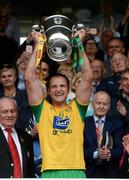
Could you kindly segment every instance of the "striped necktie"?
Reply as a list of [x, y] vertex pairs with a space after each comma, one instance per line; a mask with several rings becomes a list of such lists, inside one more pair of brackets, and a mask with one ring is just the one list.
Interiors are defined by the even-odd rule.
[[98, 119], [96, 122], [98, 126], [97, 129], [97, 133], [98, 131], [97, 136], [98, 142], [98, 146], [101, 147], [102, 137], [103, 139], [103, 133], [104, 121], [102, 119]]

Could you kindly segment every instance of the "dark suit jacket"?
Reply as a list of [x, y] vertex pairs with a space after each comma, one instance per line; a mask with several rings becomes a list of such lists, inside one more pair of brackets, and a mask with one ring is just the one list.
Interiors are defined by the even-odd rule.
[[[22, 155], [23, 167], [23, 178], [33, 178], [34, 176], [34, 167], [33, 150], [32, 141], [31, 136], [30, 136], [24, 132], [20, 131], [18, 129], [16, 130], [19, 138], [19, 143], [20, 141]], [[8, 178], [13, 177], [13, 161], [9, 147], [5, 137], [0, 127], [0, 178]]]
[[110, 161], [104, 160], [102, 160], [102, 163], [98, 164], [98, 161], [95, 159], [93, 159], [93, 153], [98, 149], [98, 145], [97, 138], [95, 122], [94, 121], [93, 116], [86, 118], [85, 124], [84, 135], [84, 150], [86, 165], [86, 171], [87, 177], [102, 178], [114, 178], [119, 177], [118, 168], [118, 163], [121, 157], [123, 152], [122, 141], [122, 126], [120, 121], [118, 120], [120, 119], [111, 118], [110, 116], [110, 119], [106, 118], [105, 121], [104, 125], [102, 145], [105, 145], [106, 137], [106, 131], [108, 131], [109, 135], [111, 138], [113, 142], [113, 146], [111, 149], [111, 157]]
[[103, 79], [99, 85], [97, 87], [96, 91], [98, 92], [99, 91], [103, 91], [107, 92], [110, 96], [111, 98], [114, 97], [119, 89], [120, 83], [119, 85], [120, 78], [121, 80], [120, 74], [114, 74], [111, 76]]
[[[120, 117], [123, 125], [123, 131], [124, 135], [125, 135], [129, 134], [129, 100], [121, 94], [124, 92], [120, 91], [119, 91], [115, 94], [117, 95], [113, 98], [112, 98], [111, 102], [112, 110], [112, 114], [115, 113], [117, 117], [118, 115], [119, 119]], [[126, 116], [122, 116], [117, 110], [117, 102], [120, 100], [122, 103], [126, 108], [127, 112]]]

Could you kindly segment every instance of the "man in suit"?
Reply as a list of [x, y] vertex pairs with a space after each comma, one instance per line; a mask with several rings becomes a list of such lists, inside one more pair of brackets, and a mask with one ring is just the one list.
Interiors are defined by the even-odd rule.
[[[33, 178], [34, 176], [34, 169], [33, 150], [32, 141], [31, 137], [20, 130], [14, 128], [14, 124], [15, 124], [17, 118], [17, 114], [18, 110], [16, 102], [13, 98], [9, 97], [1, 97], [0, 100], [0, 178], [20, 178], [18, 177], [27, 178]], [[12, 150], [12, 148], [10, 148], [10, 141], [12, 142], [13, 140], [13, 146], [16, 152], [15, 154], [15, 158], [14, 158]], [[17, 174], [16, 172], [16, 168], [19, 167], [19, 170]], [[16, 159], [18, 159], [17, 162], [19, 163], [15, 164]], [[10, 138], [9, 133], [8, 131], [12, 132], [10, 133], [11, 137]], [[17, 158], [16, 156], [17, 153]]]
[[114, 100], [115, 103], [114, 104], [116, 103], [116, 105], [114, 109], [114, 111], [117, 111], [121, 114], [117, 114], [122, 116], [120, 116], [123, 124], [123, 131], [124, 135], [125, 135], [129, 134], [129, 69], [128, 69], [126, 70], [123, 72], [122, 71], [121, 77], [121, 81], [120, 86], [121, 84], [121, 90], [119, 90], [113, 100]]
[[97, 91], [104, 91], [108, 93], [110, 95], [111, 99], [111, 101], [114, 96], [115, 96], [117, 91], [119, 90], [120, 86], [121, 75], [123, 71], [124, 71], [128, 68], [127, 65], [127, 59], [125, 55], [121, 53], [115, 52], [115, 55], [114, 53], [111, 59], [111, 67], [110, 67], [112, 70], [113, 75], [112, 73], [112, 75], [108, 77], [103, 79], [100, 84], [101, 85], [97, 86]]
[[[120, 120], [115, 118], [116, 117], [110, 117], [110, 118], [106, 115], [110, 107], [110, 98], [108, 94], [103, 91], [100, 91], [95, 94], [93, 101], [94, 115], [87, 118], [86, 119], [85, 123], [84, 136], [84, 146], [86, 165], [86, 171], [87, 177], [98, 178], [115, 178], [119, 177], [118, 167], [118, 163], [122, 155], [123, 150], [122, 145], [122, 128]], [[101, 123], [101, 129], [100, 126], [100, 121]]]

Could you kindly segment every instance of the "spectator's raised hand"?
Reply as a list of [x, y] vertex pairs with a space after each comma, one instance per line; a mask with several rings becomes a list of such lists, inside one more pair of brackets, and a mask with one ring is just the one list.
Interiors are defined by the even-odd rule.
[[126, 19], [129, 18], [129, 3], [128, 5], [125, 12], [124, 16]]
[[104, 30], [104, 19], [103, 19], [100, 24], [98, 31], [98, 36], [101, 38], [102, 35]]
[[124, 147], [128, 154], [129, 154], [129, 137], [128, 136], [124, 136], [123, 138], [123, 142], [122, 143]]
[[126, 108], [125, 107], [120, 100], [119, 102], [118, 100], [117, 105], [117, 110], [122, 116], [126, 116], [127, 112]]
[[128, 4], [123, 17], [121, 23], [123, 25], [125, 25], [127, 20], [129, 17], [129, 4]]
[[110, 16], [110, 28], [113, 33], [115, 33], [116, 29], [115, 31], [115, 24], [113, 16]]

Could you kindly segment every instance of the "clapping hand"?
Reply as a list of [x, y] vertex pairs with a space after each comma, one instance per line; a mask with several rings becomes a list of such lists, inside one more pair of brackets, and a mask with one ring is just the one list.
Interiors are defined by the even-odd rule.
[[129, 154], [129, 137], [128, 136], [124, 136], [123, 138], [123, 142], [122, 143], [124, 147], [128, 154]]
[[117, 105], [117, 110], [122, 116], [126, 116], [127, 112], [126, 108], [125, 107], [120, 100], [119, 102], [118, 100]]

